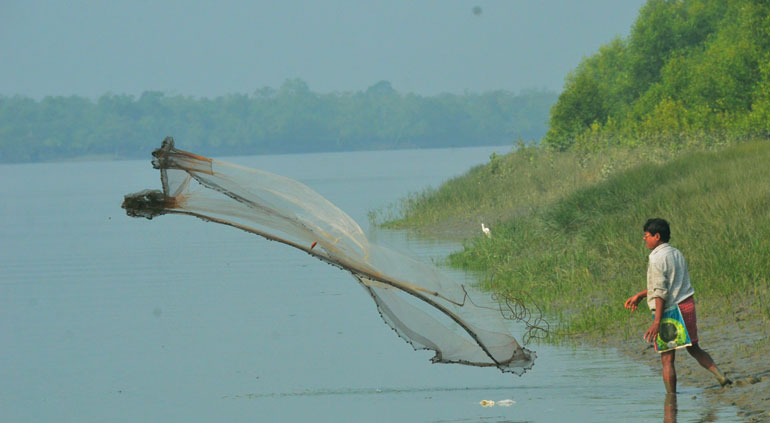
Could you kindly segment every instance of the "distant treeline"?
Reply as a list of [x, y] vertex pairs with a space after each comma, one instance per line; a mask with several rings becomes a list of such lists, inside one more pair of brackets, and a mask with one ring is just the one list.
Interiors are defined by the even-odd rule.
[[302, 79], [287, 80], [279, 89], [262, 88], [250, 95], [234, 94], [210, 99], [148, 91], [139, 96], [106, 94], [94, 101], [81, 97], [47, 97], [39, 101], [21, 96], [0, 96], [0, 162], [21, 162], [62, 159], [85, 156], [144, 157], [166, 136], [174, 136], [182, 148], [213, 155], [365, 150], [370, 149], [414, 148], [511, 144], [517, 139], [538, 140], [545, 135], [549, 109], [556, 102], [557, 93], [533, 90], [516, 94], [504, 91], [460, 95], [444, 94], [427, 97], [396, 92], [388, 82], [382, 81], [363, 91], [323, 94], [313, 93]]
[[555, 150], [565, 150], [575, 147], [593, 149], [608, 145], [629, 145], [650, 144], [681, 145], [726, 142], [748, 138], [768, 138], [770, 134], [770, 2], [753, 0], [647, 0], [626, 39], [618, 38], [600, 48], [598, 53], [586, 59], [568, 77], [566, 85], [550, 115], [550, 127], [543, 144]]

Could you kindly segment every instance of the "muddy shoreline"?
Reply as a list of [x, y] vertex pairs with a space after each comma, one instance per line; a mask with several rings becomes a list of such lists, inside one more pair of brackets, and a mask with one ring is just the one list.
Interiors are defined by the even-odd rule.
[[[733, 405], [739, 409], [738, 415], [748, 422], [770, 422], [770, 323], [746, 310], [739, 310], [728, 319], [712, 317], [700, 312], [698, 316], [698, 330], [701, 347], [709, 353], [722, 371], [733, 381], [732, 385], [721, 387], [709, 372], [701, 367], [685, 350], [677, 351], [675, 364], [679, 386], [691, 386], [704, 389], [698, 396], [705, 396], [706, 400], [728, 405]], [[649, 366], [657, 373], [661, 374], [661, 364], [659, 356], [652, 348], [640, 340], [636, 342], [632, 338], [618, 346], [618, 350], [635, 362], [640, 362]], [[579, 336], [578, 341], [587, 345], [597, 345], [599, 340], [594, 335]], [[643, 323], [632, 329], [641, 336], [647, 328]], [[661, 395], [665, 392], [661, 377]]]

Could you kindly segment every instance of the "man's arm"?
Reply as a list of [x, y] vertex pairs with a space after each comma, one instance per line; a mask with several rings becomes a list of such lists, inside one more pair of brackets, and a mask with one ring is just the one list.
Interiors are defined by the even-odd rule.
[[638, 304], [641, 300], [647, 296], [648, 291], [645, 290], [638, 293], [626, 300], [624, 307], [633, 311], [634, 311], [638, 308]]
[[655, 297], [655, 315], [653, 323], [649, 329], [645, 332], [644, 339], [648, 342], [654, 343], [656, 339], [659, 331], [662, 318], [664, 303], [663, 299], [659, 297]]

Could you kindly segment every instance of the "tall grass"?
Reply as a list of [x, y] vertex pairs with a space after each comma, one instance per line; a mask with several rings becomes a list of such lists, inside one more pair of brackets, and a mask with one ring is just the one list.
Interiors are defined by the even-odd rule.
[[370, 213], [370, 218], [385, 228], [406, 228], [440, 233], [447, 228], [454, 234], [466, 235], [472, 231], [477, 232], [481, 223], [491, 224], [526, 215], [576, 190], [602, 181], [619, 172], [642, 163], [661, 163], [680, 154], [679, 150], [659, 148], [635, 149], [605, 149], [600, 153], [583, 151], [553, 152], [534, 146], [526, 147], [521, 145], [511, 153], [504, 155], [492, 155], [488, 164], [474, 167], [465, 174], [448, 181], [438, 188], [415, 193], [381, 210]]
[[449, 257], [452, 265], [483, 272], [486, 288], [530, 298], [558, 323], [555, 334], [626, 332], [636, 329], [650, 318], [646, 313], [630, 313], [621, 306], [625, 299], [646, 287], [647, 250], [642, 240], [642, 224], [650, 217], [665, 217], [672, 226], [671, 244], [685, 253], [700, 312], [729, 317], [732, 309], [742, 308], [765, 320], [770, 320], [770, 147], [769, 141], [736, 144], [717, 151], [661, 151], [618, 150], [590, 155], [574, 153], [553, 154], [534, 149], [523, 149], [478, 168], [436, 190], [413, 199], [404, 218], [390, 225], [430, 225], [443, 220], [494, 220], [491, 239], [479, 235], [466, 242], [465, 249]]

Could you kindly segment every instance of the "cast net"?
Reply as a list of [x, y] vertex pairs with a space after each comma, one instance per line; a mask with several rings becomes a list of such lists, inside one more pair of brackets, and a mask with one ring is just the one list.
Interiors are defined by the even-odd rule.
[[507, 324], [511, 320], [518, 321], [526, 337], [542, 332], [539, 315], [534, 320], [522, 302], [500, 297], [494, 298], [460, 282], [438, 269], [386, 248], [370, 243], [357, 223], [333, 204], [306, 186], [294, 180], [266, 172], [204, 157], [174, 148], [173, 138], [164, 139], [161, 147], [153, 152], [153, 166], [161, 172], [162, 191], [148, 190], [126, 195], [122, 206], [129, 216], [151, 218], [164, 214], [183, 214], [234, 227], [299, 249], [321, 260], [350, 272], [373, 299], [384, 321], [401, 337], [415, 348], [435, 351], [432, 362], [451, 363], [498, 368], [503, 371], [521, 375], [533, 365], [536, 354], [518, 343]]

